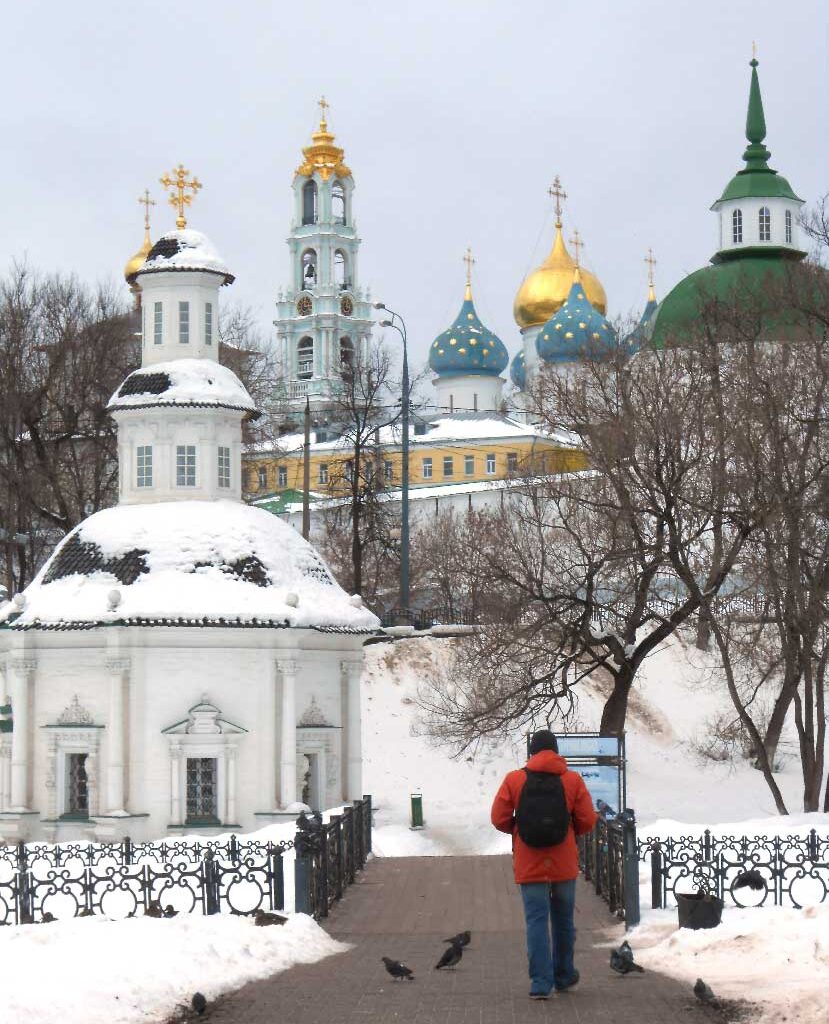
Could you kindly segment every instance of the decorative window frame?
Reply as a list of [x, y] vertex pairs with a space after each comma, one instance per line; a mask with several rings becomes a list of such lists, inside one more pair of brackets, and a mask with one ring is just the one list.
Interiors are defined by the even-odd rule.
[[[169, 743], [170, 785], [170, 828], [195, 830], [236, 825], [237, 776], [236, 767], [238, 740], [248, 730], [223, 718], [220, 709], [204, 695], [199, 703], [188, 709], [186, 718], [162, 730]], [[187, 799], [186, 758], [214, 758], [217, 762], [217, 823], [187, 823]]]
[[[73, 821], [93, 819], [99, 812], [99, 795], [101, 786], [100, 769], [100, 739], [105, 726], [94, 724], [91, 714], [79, 701], [77, 694], [72, 701], [58, 717], [57, 721], [43, 726], [47, 733], [46, 785], [47, 795], [47, 821]], [[68, 813], [66, 809], [67, 755], [75, 753], [87, 754], [85, 767], [88, 781], [88, 819], [81, 819]]]

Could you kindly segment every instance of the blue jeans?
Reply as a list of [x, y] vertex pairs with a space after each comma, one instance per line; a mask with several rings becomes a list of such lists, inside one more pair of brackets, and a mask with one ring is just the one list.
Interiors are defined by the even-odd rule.
[[558, 882], [524, 883], [520, 884], [525, 914], [531, 994], [548, 994], [555, 987], [568, 984], [574, 976], [574, 955], [575, 931], [574, 920], [576, 880]]

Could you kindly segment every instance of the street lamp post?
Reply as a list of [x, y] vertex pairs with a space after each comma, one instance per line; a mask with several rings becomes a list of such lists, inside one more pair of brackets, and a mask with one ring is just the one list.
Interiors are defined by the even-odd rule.
[[408, 618], [410, 605], [409, 558], [410, 551], [409, 534], [409, 430], [410, 390], [406, 327], [403, 318], [381, 302], [375, 302], [373, 308], [385, 310], [392, 318], [381, 321], [381, 326], [395, 329], [400, 334], [403, 344], [402, 406], [401, 415], [402, 439], [401, 495], [401, 554], [399, 603], [401, 614]]

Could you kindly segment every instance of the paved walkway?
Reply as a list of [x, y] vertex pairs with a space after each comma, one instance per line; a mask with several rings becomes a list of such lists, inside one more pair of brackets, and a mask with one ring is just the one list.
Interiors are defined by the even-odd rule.
[[[624, 929], [609, 916], [605, 905], [582, 881], [577, 899], [577, 962], [582, 979], [578, 987], [544, 1002], [530, 1002], [520, 900], [512, 879], [510, 857], [389, 858], [373, 860], [322, 926], [336, 938], [353, 945], [351, 951], [250, 984], [218, 1001], [202, 1019], [211, 1024], [458, 1024], [532, 1024], [547, 1020], [563, 1024], [690, 1024], [712, 1020], [687, 986], [653, 973], [620, 978], [609, 971], [609, 942], [621, 942]], [[434, 971], [433, 967], [444, 947], [440, 939], [469, 927], [473, 940], [456, 971]], [[415, 982], [392, 982], [380, 961], [382, 954], [404, 961], [416, 974]]]

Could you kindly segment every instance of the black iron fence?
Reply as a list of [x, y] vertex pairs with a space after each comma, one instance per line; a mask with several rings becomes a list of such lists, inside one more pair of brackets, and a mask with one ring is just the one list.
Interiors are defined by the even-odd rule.
[[638, 844], [640, 861], [649, 859], [651, 868], [651, 906], [656, 909], [665, 908], [676, 893], [689, 894], [703, 890], [739, 907], [772, 905], [801, 907], [825, 902], [829, 897], [829, 835], [820, 835], [813, 829], [805, 836], [714, 837], [708, 829], [700, 837], [650, 838]]
[[477, 625], [480, 621], [481, 615], [470, 608], [449, 607], [444, 605], [420, 609], [406, 609], [395, 607], [384, 612], [380, 615], [382, 627], [386, 627], [398, 625], [410, 625], [419, 630], [429, 629], [434, 625], [442, 624], [457, 625]]
[[638, 863], [635, 813], [629, 809], [616, 816], [609, 807], [599, 817], [595, 828], [591, 833], [578, 837], [579, 864], [586, 881], [593, 883], [596, 892], [608, 903], [611, 913], [624, 920], [626, 928], [634, 928], [640, 921]]
[[[126, 839], [119, 843], [18, 844], [0, 847], [0, 925], [38, 922], [44, 919], [100, 915], [125, 917], [148, 913], [254, 914], [258, 910], [271, 912], [285, 909], [285, 862], [288, 858], [294, 869], [295, 910], [322, 917], [364, 866], [371, 847], [371, 798], [366, 796], [326, 822], [301, 816], [295, 840], [276, 843], [230, 837], [227, 841], [139, 843]], [[306, 835], [319, 835], [320, 855], [309, 857], [306, 851]]]

